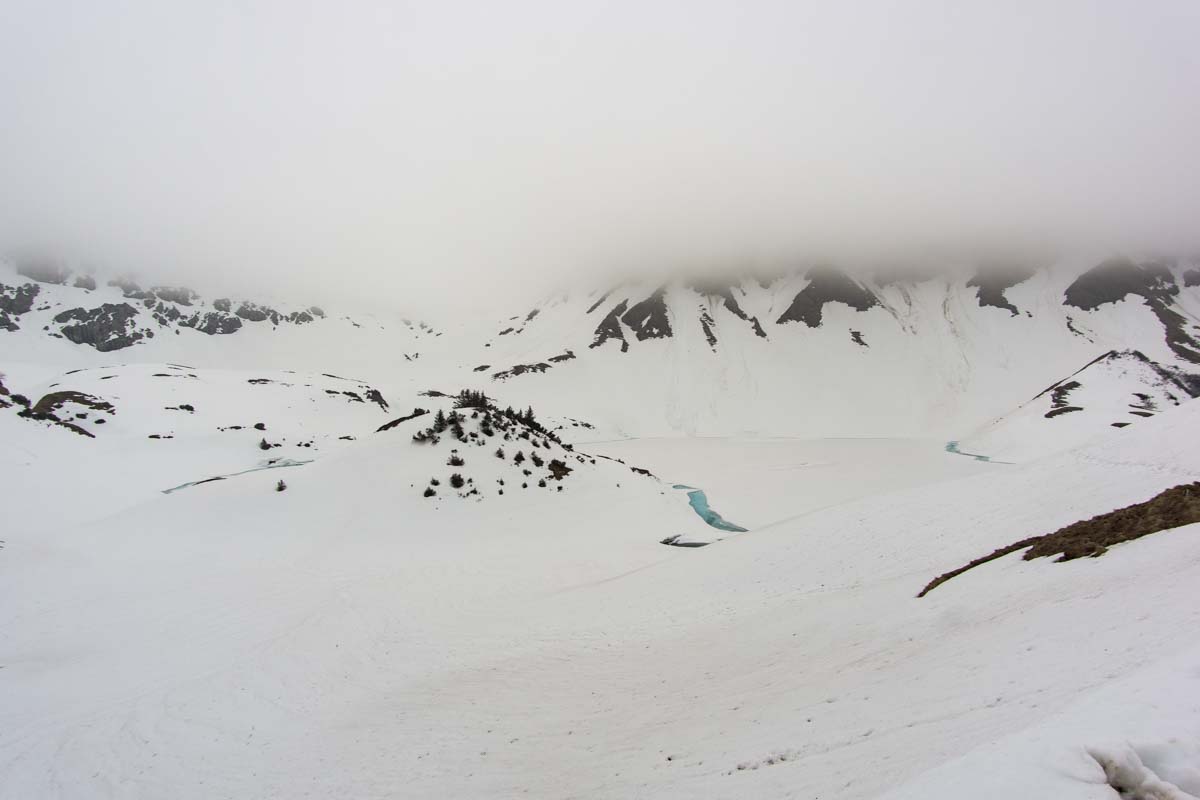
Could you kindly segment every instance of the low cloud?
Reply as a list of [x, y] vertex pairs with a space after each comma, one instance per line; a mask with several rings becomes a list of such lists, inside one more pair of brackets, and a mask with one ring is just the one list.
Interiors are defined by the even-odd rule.
[[604, 270], [640, 273], [757, 268], [816, 258], [905, 261], [966, 252], [1133, 249], [1198, 250], [1200, 109], [1195, 78], [1200, 74], [1200, 10], [1189, 0], [1150, 4], [1087, 2], [984, 4], [914, 3], [481, 3], [211, 4], [16, 2], [0, 13], [0, 243], [168, 277], [263, 284], [433, 308], [488, 304]]

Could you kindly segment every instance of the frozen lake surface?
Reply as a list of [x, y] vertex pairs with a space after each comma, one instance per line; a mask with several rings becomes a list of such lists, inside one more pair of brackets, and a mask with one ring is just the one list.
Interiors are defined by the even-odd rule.
[[1004, 469], [1005, 465], [974, 461], [946, 451], [944, 441], [931, 439], [833, 438], [826, 439], [650, 438], [578, 444], [578, 449], [621, 459], [631, 465], [646, 468], [663, 480], [704, 489], [710, 502], [728, 519], [752, 530], [812, 511], [867, 496]]

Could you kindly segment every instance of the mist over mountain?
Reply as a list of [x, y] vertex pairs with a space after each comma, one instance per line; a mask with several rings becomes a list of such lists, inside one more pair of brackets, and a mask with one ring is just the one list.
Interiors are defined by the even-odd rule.
[[787, 3], [564, 4], [530, 0], [500, 9], [460, 3], [424, 5], [358, 2], [346, 7], [260, 2], [248, 7], [201, 5], [167, 10], [153, 3], [10, 2], [0, 21], [0, 93], [6, 109], [0, 132], [0, 245], [153, 273], [167, 282], [197, 282], [206, 274], [367, 299], [383, 295], [448, 308], [596, 272], [771, 266], [813, 259], [929, 259], [928, 252], [1017, 248], [1182, 251], [1200, 249], [1194, 226], [1200, 207], [1200, 116], [1195, 99], [1197, 8], [1184, 0], [1142, 6], [1078, 1], [961, 8], [940, 3], [827, 5]]
[[512, 2], [172, 3], [9, 0], [0, 22], [0, 798], [721, 798], [1193, 800], [1200, 797], [1200, 230], [1200, 6], [1189, 0], [1012, 2]]

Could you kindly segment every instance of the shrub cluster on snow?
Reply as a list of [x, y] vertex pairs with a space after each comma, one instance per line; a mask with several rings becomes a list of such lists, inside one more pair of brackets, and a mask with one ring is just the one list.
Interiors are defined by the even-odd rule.
[[[574, 453], [571, 445], [562, 442], [558, 435], [541, 424], [532, 408], [521, 411], [509, 407], [501, 409], [482, 391], [464, 390], [452, 398], [452, 410], [439, 409], [428, 426], [413, 433], [412, 440], [415, 445], [433, 447], [451, 445], [445, 464], [458, 470], [443, 477], [460, 497], [481, 496], [480, 488], [466, 470], [473, 467], [469, 447], [487, 448], [494, 459], [503, 463], [502, 472], [510, 472], [526, 490], [533, 482], [538, 488], [549, 489], [553, 482], [555, 490], [562, 491], [561, 483], [575, 469], [566, 462], [572, 458], [581, 463], [589, 460]], [[423, 497], [435, 497], [442, 482], [437, 475], [423, 489]], [[503, 474], [495, 478], [497, 496], [504, 495], [505, 479]], [[495, 472], [494, 461], [489, 461], [488, 476]], [[502, 443], [518, 448], [509, 452]], [[500, 443], [492, 450], [493, 440]]]

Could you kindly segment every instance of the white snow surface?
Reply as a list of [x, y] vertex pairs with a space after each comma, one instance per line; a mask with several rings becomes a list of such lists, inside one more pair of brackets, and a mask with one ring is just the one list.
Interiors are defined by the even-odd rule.
[[1114, 352], [1101, 357], [1045, 390], [1013, 412], [985, 426], [959, 443], [960, 450], [1004, 461], [1024, 461], [1077, 446], [1111, 429], [1131, 426], [1168, 408], [1192, 399], [1176, 376], [1148, 362], [1139, 352]]
[[[380, 434], [287, 474], [288, 491], [273, 492], [274, 470], [160, 496], [98, 519], [32, 534], [11, 525], [0, 558], [1, 665], [0, 794], [6, 797], [630, 797], [873, 797], [889, 791], [924, 797], [987, 796], [1112, 797], [1099, 762], [1084, 755], [1132, 742], [1144, 767], [1158, 751], [1184, 763], [1163, 772], [1185, 776], [1200, 724], [1195, 682], [1200, 670], [1200, 562], [1194, 525], [1115, 547], [1104, 558], [1057, 564], [1012, 556], [962, 575], [919, 601], [913, 596], [929, 578], [1010, 541], [1135, 501], [1200, 475], [1200, 453], [1193, 445], [1200, 405], [1188, 403], [1080, 450], [1033, 463], [845, 502], [695, 550], [661, 547], [659, 535], [698, 522], [676, 492], [603, 459], [564, 492], [428, 502], [417, 493], [434, 461], [414, 459], [408, 437]], [[1120, 713], [1150, 700], [1163, 704], [1157, 712]]]
[[[717, 298], [680, 285], [666, 285], [662, 299], [673, 336], [640, 340], [625, 322], [619, 325], [628, 351], [614, 338], [592, 348], [601, 318], [621, 303], [634, 304], [654, 294], [655, 286], [633, 284], [605, 293], [552, 296], [525, 315], [500, 322], [483, 347], [456, 362], [464, 371], [487, 365], [479, 374], [482, 380], [517, 365], [546, 363], [548, 370], [495, 381], [497, 391], [560, 415], [587, 415], [598, 439], [674, 436], [729, 437], [885, 437], [961, 439], [1018, 408], [1037, 393], [1111, 350], [1137, 349], [1158, 363], [1197, 370], [1197, 365], [1182, 363], [1167, 345], [1162, 325], [1146, 302], [1136, 295], [1087, 311], [1064, 304], [1064, 292], [1083, 266], [1065, 263], [1058, 269], [1040, 271], [1004, 293], [1019, 312], [983, 305], [965, 277], [940, 277], [904, 284], [873, 286], [881, 304], [861, 312], [837, 301], [824, 305], [820, 327], [811, 328], [801, 322], [776, 323], [806, 281], [802, 278], [782, 280], [765, 285], [746, 280], [727, 287], [745, 315], [759, 320], [765, 339]], [[1173, 303], [1194, 334], [1200, 334], [1200, 287], [1184, 287]], [[709, 345], [699, 320], [707, 312], [717, 343]], [[555, 363], [552, 359], [569, 352], [575, 358]], [[1082, 441], [1068, 437], [1062, 449]]]
[[[1200, 405], [1175, 393], [1134, 358], [1088, 363], [1110, 350], [1134, 349], [1176, 367], [1155, 315], [1136, 298], [1082, 313], [1061, 306], [1061, 284], [1039, 275], [1005, 293], [1022, 313], [978, 305], [973, 289], [941, 280], [883, 292], [888, 306], [860, 312], [833, 302], [821, 327], [774, 326], [767, 341], [715, 303], [716, 351], [694, 323], [696, 293], [667, 292], [676, 337], [588, 348], [597, 320], [576, 299], [548, 305], [486, 348], [401, 321], [334, 311], [308, 325], [250, 323], [229, 336], [168, 329], [134, 347], [103, 353], [48, 336], [40, 327], [86, 290], [43, 285], [45, 308], [20, 317], [21, 330], [0, 333], [0, 368], [8, 388], [32, 398], [70, 389], [114, 404], [112, 415], [68, 403], [63, 414], [95, 438], [0, 408], [0, 798], [631, 798], [1117, 798], [1200, 798], [1200, 524], [1113, 546], [1103, 557], [1060, 563], [1011, 555], [964, 573], [917, 600], [929, 579], [1003, 546], [1200, 479]], [[485, 388], [501, 406], [531, 406], [573, 449], [536, 434], [488, 437], [468, 411], [467, 440], [412, 441], [451, 401], [425, 391]], [[745, 313], [774, 320], [797, 285], [738, 289]], [[703, 524], [676, 483], [704, 489], [712, 509], [750, 531], [730, 534]], [[491, 381], [493, 372], [564, 352], [577, 354], [543, 373]], [[1047, 418], [1053, 400], [1038, 391], [1077, 379], [1065, 398], [1083, 409]], [[572, 467], [562, 482], [515, 450]], [[949, 440], [994, 462], [947, 452]], [[377, 431], [420, 406], [430, 413]], [[666, 537], [707, 547], [666, 547]]]

